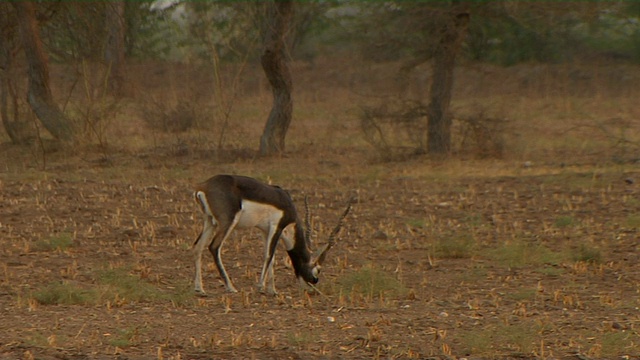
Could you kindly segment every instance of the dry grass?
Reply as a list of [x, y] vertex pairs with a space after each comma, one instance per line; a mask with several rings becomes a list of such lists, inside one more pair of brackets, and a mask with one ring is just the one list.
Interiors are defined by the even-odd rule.
[[[365, 141], [358, 122], [359, 105], [384, 100], [370, 93], [393, 92], [393, 81], [376, 82], [365, 71], [378, 72], [378, 79], [391, 79], [395, 64], [355, 67], [322, 61], [313, 69], [297, 68], [296, 105], [285, 156], [263, 159], [254, 157], [271, 98], [258, 73], [248, 72], [229, 119], [224, 151], [217, 150], [216, 131], [203, 123], [178, 134], [146, 129], [136, 98], [129, 99], [107, 130], [109, 163], [102, 161], [106, 153], [87, 144], [46, 154], [46, 168], [31, 149], [4, 144], [0, 156], [0, 280], [1, 331], [0, 356], [28, 358], [66, 357], [193, 358], [545, 358], [609, 358], [638, 355], [637, 285], [638, 175], [634, 159], [638, 134], [637, 90], [627, 82], [611, 80], [619, 70], [636, 79], [638, 70], [621, 66], [614, 71], [600, 66], [521, 66], [505, 69], [466, 66], [458, 70], [454, 109], [466, 118], [478, 115], [510, 121], [501, 138], [504, 149], [501, 159], [468, 160], [477, 156], [462, 151], [448, 161], [417, 157], [394, 163], [383, 161]], [[204, 269], [210, 298], [192, 297], [193, 265], [191, 247], [201, 222], [189, 192], [193, 183], [222, 172], [248, 174], [289, 188], [296, 202], [309, 194], [317, 233], [314, 244], [321, 245], [349, 195], [356, 193], [359, 199], [321, 275], [320, 295], [299, 290], [281, 248], [277, 252], [276, 280], [280, 295], [268, 298], [255, 289], [261, 258], [257, 233], [238, 233], [224, 246], [225, 263], [241, 293], [224, 294], [212, 262]], [[136, 68], [138, 88], [151, 96], [161, 96], [167, 80], [172, 94], [180, 94], [183, 88], [213, 89], [206, 76], [197, 77], [196, 68], [158, 65], [170, 79], [152, 75], [154, 69]], [[204, 119], [213, 106], [204, 95], [197, 119]], [[181, 85], [175, 73], [195, 81]], [[590, 75], [575, 81], [575, 70]]]

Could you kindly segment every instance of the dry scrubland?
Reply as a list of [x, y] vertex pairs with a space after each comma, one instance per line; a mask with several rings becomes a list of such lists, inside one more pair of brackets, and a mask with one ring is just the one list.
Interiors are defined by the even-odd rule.
[[[464, 126], [457, 126], [456, 148], [464, 149], [447, 161], [411, 156], [399, 161], [381, 161], [382, 155], [364, 141], [359, 125], [360, 105], [382, 103], [397, 87], [395, 64], [361, 64], [357, 67], [329, 59], [295, 66], [295, 112], [285, 156], [267, 159], [253, 157], [270, 105], [270, 93], [259, 70], [250, 70], [239, 84], [236, 98], [230, 90], [235, 69], [221, 69], [229, 76], [216, 85], [209, 69], [163, 64], [132, 64], [132, 97], [117, 102], [117, 111], [95, 126], [91, 140], [67, 150], [43, 139], [44, 148], [0, 145], [0, 358], [49, 359], [156, 359], [254, 358], [258, 359], [457, 358], [482, 359], [531, 358], [637, 358], [640, 354], [638, 235], [640, 224], [638, 146], [640, 68], [622, 64], [522, 65], [506, 69], [469, 63], [458, 70], [453, 109], [459, 117], [505, 119], [499, 135], [504, 151], [501, 157], [482, 158]], [[209, 256], [205, 272], [206, 299], [192, 294], [193, 261], [190, 250], [201, 223], [190, 197], [190, 185], [217, 173], [246, 174], [288, 187], [299, 206], [305, 193], [310, 196], [317, 245], [324, 241], [350, 193], [359, 199], [321, 275], [320, 294], [306, 294], [298, 288], [281, 248], [277, 252], [276, 298], [259, 294], [255, 288], [260, 269], [261, 243], [256, 232], [238, 233], [225, 247], [226, 267], [241, 292], [226, 295]], [[148, 123], [178, 117], [191, 114], [198, 124], [186, 132], [170, 133], [149, 129]], [[103, 106], [112, 100], [97, 97], [90, 103], [78, 86], [66, 110], [78, 113], [90, 106]], [[422, 98], [428, 90], [426, 69], [405, 88], [407, 98]], [[59, 99], [73, 78], [71, 69], [55, 68], [52, 72]], [[233, 104], [228, 122], [212, 103]], [[228, 90], [221, 96], [210, 95], [217, 87]]]

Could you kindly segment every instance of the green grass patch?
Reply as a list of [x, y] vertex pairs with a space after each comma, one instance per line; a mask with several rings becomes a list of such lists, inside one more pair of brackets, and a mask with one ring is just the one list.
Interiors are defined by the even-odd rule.
[[508, 293], [507, 296], [509, 298], [516, 301], [529, 301], [534, 300], [537, 293], [537, 289], [529, 289], [526, 288], [522, 289], [518, 289], [517, 291]]
[[488, 256], [492, 259], [497, 261], [511, 268], [517, 268], [529, 265], [540, 265], [547, 264], [556, 265], [566, 260], [567, 256], [564, 252], [556, 252], [541, 244], [537, 244], [518, 240], [506, 243], [499, 247], [489, 251]]
[[413, 218], [405, 220], [405, 223], [409, 226], [413, 228], [425, 228], [426, 226], [427, 225], [425, 220], [423, 219], [414, 219]]
[[435, 254], [440, 258], [460, 259], [472, 257], [476, 244], [472, 236], [468, 234], [462, 234], [464, 235], [455, 236], [439, 240], [435, 245]]
[[625, 354], [625, 349], [630, 352], [634, 352], [638, 350], [638, 346], [634, 342], [635, 335], [633, 333], [625, 332], [611, 332], [609, 333], [605, 333], [600, 337], [601, 351], [600, 357], [601, 356], [608, 358], [626, 358], [619, 355]]
[[401, 282], [387, 273], [369, 266], [367, 266], [349, 274], [339, 280], [338, 285], [344, 294], [358, 294], [366, 297], [373, 298], [392, 296], [400, 296], [406, 293], [407, 290]]
[[303, 348], [310, 344], [315, 343], [317, 339], [310, 330], [305, 331], [300, 331], [293, 333], [291, 332], [287, 333], [287, 342], [293, 346], [300, 348]]
[[574, 261], [578, 261], [592, 263], [602, 263], [603, 259], [602, 253], [599, 248], [582, 243], [579, 247], [573, 254], [572, 258]]
[[564, 228], [572, 226], [576, 224], [577, 223], [574, 217], [570, 216], [559, 216], [561, 217], [556, 218], [554, 222], [554, 226], [558, 228]]
[[42, 349], [54, 347], [64, 347], [68, 341], [68, 337], [61, 335], [56, 334], [55, 338], [52, 338], [51, 335], [46, 335], [40, 331], [33, 330], [26, 333], [23, 339], [22, 339], [25, 345]]
[[136, 302], [144, 302], [155, 301], [161, 299], [163, 294], [156, 287], [137, 276], [129, 273], [126, 269], [120, 268], [115, 269], [101, 270], [96, 274], [96, 279], [101, 286], [104, 292], [104, 296], [110, 300], [119, 299], [124, 299]]
[[133, 327], [135, 328], [118, 329], [116, 334], [111, 337], [108, 341], [109, 345], [117, 347], [122, 348], [128, 347], [136, 344], [136, 339], [139, 333], [139, 327]]
[[457, 336], [464, 349], [464, 353], [469, 353], [478, 356], [487, 356], [492, 354], [493, 350], [493, 334], [488, 331], [477, 329], [479, 330], [473, 330], [461, 331]]
[[125, 268], [117, 268], [98, 271], [96, 278], [102, 290], [102, 296], [105, 301], [119, 301], [123, 300], [135, 302], [153, 302], [170, 301], [179, 305], [183, 304], [193, 299], [192, 294], [185, 289], [182, 291], [174, 293], [164, 291], [136, 275], [132, 274]]
[[481, 227], [483, 224], [483, 218], [481, 214], [474, 213], [468, 215], [464, 217], [463, 222], [465, 224], [473, 228]]
[[476, 283], [485, 280], [488, 274], [487, 268], [483, 264], [475, 263], [470, 267], [466, 270], [462, 272], [456, 277], [459, 281], [467, 283]]
[[[590, 172], [580, 173], [570, 172], [562, 173], [552, 176], [546, 176], [542, 178], [543, 183], [548, 185], [561, 186], [568, 191], [590, 189], [602, 188], [607, 182], [602, 179], [601, 173], [592, 171]], [[578, 142], [584, 146], [584, 140], [579, 138]]]
[[560, 276], [565, 273], [565, 271], [562, 267], [546, 266], [536, 270], [538, 273], [551, 277], [556, 277]]
[[69, 305], [90, 304], [95, 303], [97, 297], [94, 289], [88, 289], [82, 288], [77, 285], [66, 282], [57, 282], [55, 283], [51, 283], [35, 291], [31, 296], [39, 303], [45, 305]]
[[[628, 206], [634, 208], [636, 208], [640, 206], [640, 200], [639, 200], [634, 197], [631, 197], [627, 198], [623, 198], [623, 202]], [[640, 217], [640, 215], [630, 215], [633, 216]]]
[[73, 241], [72, 234], [68, 233], [61, 233], [47, 239], [43, 239], [39, 240], [34, 244], [33, 249], [37, 251], [54, 251], [56, 250], [63, 251], [73, 246]]
[[531, 321], [520, 324], [511, 324], [507, 325], [503, 324], [492, 327], [480, 327], [476, 329], [461, 331], [456, 337], [465, 348], [465, 353], [470, 353], [478, 356], [492, 358], [496, 356], [503, 356], [505, 350], [511, 352], [521, 354], [532, 354], [539, 342], [538, 338], [539, 336], [540, 325], [536, 324]]
[[640, 228], [640, 214], [634, 214], [627, 216], [625, 220], [625, 226], [628, 228], [636, 229]]
[[86, 287], [67, 282], [58, 282], [49, 284], [33, 292], [32, 297], [39, 303], [45, 305], [62, 305], [93, 304], [132, 302], [163, 302], [168, 301], [178, 305], [184, 305], [194, 300], [188, 286], [181, 287], [175, 292], [163, 290], [146, 281], [122, 268], [96, 271], [95, 279], [96, 283]]

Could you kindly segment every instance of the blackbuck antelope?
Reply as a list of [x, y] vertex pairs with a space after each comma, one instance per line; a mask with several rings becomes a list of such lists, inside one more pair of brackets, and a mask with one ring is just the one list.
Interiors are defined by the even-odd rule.
[[305, 203], [306, 212], [305, 221], [306, 231], [302, 224], [290, 195], [280, 187], [266, 184], [250, 177], [231, 175], [216, 175], [195, 188], [194, 196], [203, 214], [203, 229], [194, 244], [195, 250], [195, 292], [204, 296], [201, 265], [203, 252], [207, 245], [214, 258], [215, 263], [228, 292], [237, 292], [226, 271], [221, 259], [221, 246], [235, 228], [244, 229], [256, 227], [265, 234], [264, 260], [258, 286], [260, 290], [272, 294], [276, 294], [273, 272], [273, 259], [278, 240], [282, 238], [294, 269], [295, 274], [302, 284], [316, 284], [322, 263], [328, 250], [332, 247], [343, 222], [350, 209], [353, 199], [349, 203], [329, 237], [329, 241], [313, 255], [309, 252], [311, 230], [309, 210], [306, 198]]

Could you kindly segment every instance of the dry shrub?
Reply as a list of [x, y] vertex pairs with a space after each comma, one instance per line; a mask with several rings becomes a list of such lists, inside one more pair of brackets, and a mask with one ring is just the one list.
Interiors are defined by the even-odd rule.
[[[414, 155], [423, 154], [426, 150], [428, 117], [427, 116], [427, 105], [415, 100], [393, 100], [377, 106], [362, 107], [361, 126], [366, 141], [374, 147], [383, 160], [388, 161], [403, 159]], [[478, 158], [503, 158], [505, 146], [505, 134], [509, 122], [501, 118], [487, 116], [482, 112], [456, 117], [454, 123], [452, 131], [453, 142], [458, 145], [452, 150], [462, 154], [470, 154]]]
[[504, 156], [505, 144], [505, 133], [507, 130], [508, 121], [500, 118], [486, 116], [482, 111], [475, 114], [456, 117], [456, 123], [453, 136], [459, 140], [458, 151], [462, 154], [468, 154], [478, 158], [501, 158]]
[[83, 139], [83, 142], [90, 142], [95, 141], [101, 145], [106, 146], [107, 140], [106, 135], [112, 124], [114, 119], [120, 111], [121, 107], [121, 103], [119, 99], [111, 97], [103, 96], [99, 99], [87, 97], [87, 99], [78, 104], [74, 104], [70, 116], [78, 133], [78, 139]]
[[367, 142], [375, 148], [382, 159], [387, 161], [399, 159], [424, 152], [426, 148], [427, 113], [426, 105], [414, 100], [392, 100], [376, 106], [363, 106], [360, 121], [362, 131]]
[[103, 158], [107, 160], [108, 135], [115, 125], [115, 119], [122, 110], [123, 105], [122, 99], [109, 94], [109, 82], [110, 68], [103, 64], [82, 61], [73, 67], [73, 73], [72, 82], [69, 86], [66, 100], [63, 106], [63, 110], [70, 120], [76, 134], [76, 145], [90, 145], [97, 144], [102, 152]]
[[150, 129], [170, 133], [175, 133], [184, 132], [194, 127], [197, 123], [197, 117], [198, 115], [197, 106], [194, 102], [183, 100], [179, 102], [172, 102], [161, 99], [151, 98], [143, 103], [142, 108], [142, 118]]
[[27, 103], [17, 99], [13, 102], [8, 102], [7, 106], [9, 109], [6, 113], [11, 114], [7, 118], [3, 118], [2, 130], [7, 133], [7, 134], [13, 143], [22, 145], [33, 144], [38, 135], [37, 118]]
[[619, 116], [602, 119], [589, 118], [580, 121], [566, 132], [573, 132], [578, 136], [591, 139], [602, 143], [603, 150], [599, 150], [603, 153], [608, 153], [612, 160], [618, 163], [636, 163], [638, 160], [638, 150], [640, 150], [640, 137], [639, 132], [640, 124], [637, 120]]

